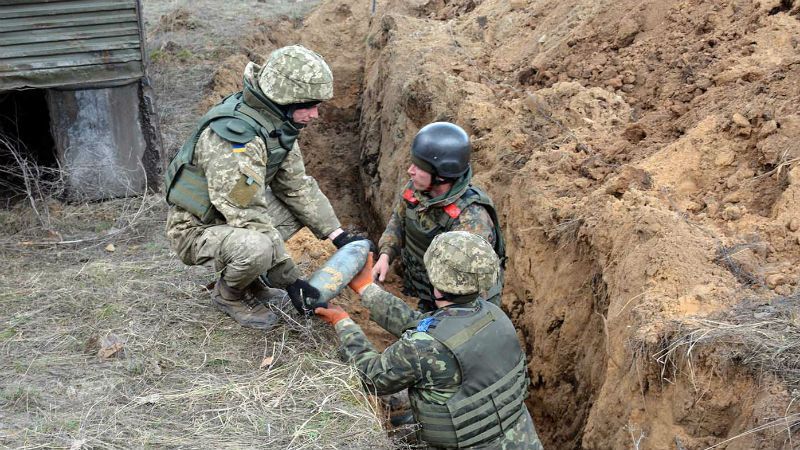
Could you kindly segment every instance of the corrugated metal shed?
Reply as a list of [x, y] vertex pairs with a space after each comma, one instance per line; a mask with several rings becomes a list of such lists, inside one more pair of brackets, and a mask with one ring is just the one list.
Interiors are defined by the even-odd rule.
[[0, 0], [0, 91], [11, 89], [61, 87], [78, 84], [104, 83], [138, 79], [144, 76], [142, 45], [143, 41], [139, 0]]

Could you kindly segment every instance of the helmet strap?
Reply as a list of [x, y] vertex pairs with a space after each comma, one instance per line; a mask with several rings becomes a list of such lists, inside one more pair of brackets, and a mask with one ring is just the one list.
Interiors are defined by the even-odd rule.
[[[432, 175], [430, 184], [422, 192], [431, 197], [437, 197], [447, 194], [451, 190], [455, 180], [447, 178], [440, 177]], [[449, 184], [450, 186], [443, 187], [441, 187]]]
[[437, 176], [438, 175], [430, 174], [432, 175], [431, 186], [436, 186], [455, 182], [455, 180], [451, 178], [445, 178]]
[[293, 103], [286, 106], [292, 106], [293, 108], [292, 110], [302, 109], [307, 108], [311, 108], [321, 103], [322, 102], [317, 100], [314, 100], [310, 101], [297, 103]]
[[430, 174], [431, 176], [431, 180], [430, 185], [425, 189], [421, 191], [425, 193], [429, 193], [432, 187], [441, 185], [453, 181], [449, 179], [437, 176], [435, 167], [426, 161], [421, 159], [417, 157], [412, 152], [411, 162], [420, 169]]
[[[471, 302], [477, 299], [479, 295], [477, 292], [468, 294], [459, 295], [442, 292], [442, 297], [435, 299], [440, 301], [442, 300], [450, 302], [457, 304], [463, 304]], [[431, 288], [431, 292], [434, 290]]]
[[320, 101], [308, 101], [310, 102], [294, 103], [279, 106], [284, 113], [287, 120], [291, 122], [293, 126], [299, 129], [304, 128], [306, 125], [294, 122], [293, 115], [296, 110], [301, 109], [311, 108], [320, 103]]

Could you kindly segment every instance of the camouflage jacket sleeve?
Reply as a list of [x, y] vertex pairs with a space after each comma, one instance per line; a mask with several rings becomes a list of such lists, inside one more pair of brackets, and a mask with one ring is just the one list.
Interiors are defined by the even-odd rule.
[[474, 203], [465, 208], [454, 222], [449, 231], [466, 231], [481, 236], [494, 246], [496, 242], [496, 237], [494, 231], [494, 225], [488, 212], [482, 205]]
[[310, 176], [306, 174], [304, 163], [298, 144], [296, 142], [292, 149], [287, 155], [270, 186], [277, 197], [284, 202], [297, 219], [311, 230], [321, 240], [341, 226], [328, 199], [320, 190], [316, 181]]
[[361, 295], [362, 305], [366, 307], [370, 312], [370, 319], [398, 338], [407, 328], [415, 327], [417, 322], [424, 314], [412, 309], [401, 299], [382, 289], [373, 283], [368, 286]]
[[405, 333], [382, 353], [376, 351], [358, 325], [348, 318], [338, 322], [335, 327], [341, 343], [340, 351], [344, 361], [354, 363], [360, 372], [367, 387], [375, 390], [378, 395], [391, 394], [412, 386], [423, 389], [440, 398], [435, 397], [430, 400], [442, 402], [456, 391], [460, 380], [457, 364], [445, 364], [443, 355], [449, 355], [448, 361], [453, 359], [447, 348], [426, 333], [410, 330]]
[[379, 249], [380, 253], [388, 255], [391, 263], [399, 254], [400, 250], [404, 244], [404, 227], [402, 218], [405, 213], [405, 203], [401, 196], [395, 204], [385, 230], [382, 235], [379, 241]]
[[272, 223], [266, 209], [264, 178], [266, 167], [266, 147], [261, 139], [257, 138], [244, 145], [232, 143], [221, 138], [208, 127], [201, 135], [195, 148], [195, 157], [197, 164], [203, 168], [208, 182], [209, 197], [213, 205], [224, 217], [227, 224], [233, 227], [251, 229], [259, 232], [269, 237], [273, 244], [273, 267], [281, 265], [288, 278], [300, 276], [298, 271], [286, 252], [281, 235]]

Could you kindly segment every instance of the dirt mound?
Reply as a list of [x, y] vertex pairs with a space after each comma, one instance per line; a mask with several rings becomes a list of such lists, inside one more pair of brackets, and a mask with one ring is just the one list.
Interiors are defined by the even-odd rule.
[[[764, 417], [783, 417], [784, 410], [756, 400], [766, 395], [749, 373], [710, 356], [695, 362], [693, 377], [666, 381], [650, 357], [670, 331], [669, 320], [724, 309], [740, 300], [743, 287], [727, 268], [717, 263], [719, 250], [729, 244], [758, 241], [763, 251], [750, 254], [754, 295], [789, 294], [798, 279], [797, 182], [793, 167], [799, 151], [795, 116], [798, 64], [797, 18], [783, 13], [770, 14], [772, 6], [689, 4], [678, 2], [578, 2], [569, 6], [542, 2], [428, 2], [415, 9], [388, 7], [369, 31], [367, 73], [362, 109], [363, 180], [377, 217], [385, 217], [404, 176], [408, 145], [418, 126], [433, 120], [455, 120], [474, 136], [477, 182], [488, 189], [500, 208], [510, 246], [505, 305], [525, 339], [531, 360], [531, 408], [547, 444], [557, 447], [618, 448], [631, 445], [640, 430], [646, 434], [640, 448], [705, 447], [753, 427]], [[746, 436], [729, 446], [774, 448], [786, 439]], [[778, 387], [772, 391], [776, 406], [787, 397]]]
[[687, 317], [723, 313], [746, 298], [786, 297], [797, 289], [800, 262], [800, 121], [796, 107], [800, 92], [800, 21], [792, 2], [577, 1], [569, 3], [526, 0], [417, 0], [405, 2], [379, 2], [375, 16], [359, 1], [324, 2], [301, 26], [290, 20], [264, 27], [265, 36], [252, 42], [251, 51], [262, 54], [288, 42], [301, 42], [321, 53], [333, 66], [337, 97], [322, 109], [323, 121], [302, 134], [308, 166], [347, 222], [364, 224], [379, 233], [405, 177], [410, 142], [419, 127], [434, 120], [451, 120], [463, 126], [473, 137], [476, 183], [487, 189], [497, 204], [510, 248], [504, 306], [516, 323], [529, 355], [532, 384], [529, 405], [546, 446], [556, 448], [703, 448], [736, 437], [726, 448], [776, 448], [792, 446], [784, 425], [737, 437], [740, 433], [791, 415], [797, 410], [782, 379], [727, 358], [713, 346], [703, 347], [668, 369], [655, 358]]

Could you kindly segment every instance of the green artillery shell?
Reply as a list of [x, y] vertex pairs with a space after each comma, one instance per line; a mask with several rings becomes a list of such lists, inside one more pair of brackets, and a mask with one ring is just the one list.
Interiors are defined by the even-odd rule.
[[345, 245], [334, 254], [322, 267], [312, 274], [309, 279], [309, 283], [320, 291], [320, 297], [318, 303], [326, 303], [338, 295], [364, 266], [366, 262], [370, 249], [370, 242], [366, 240], [359, 240]]

